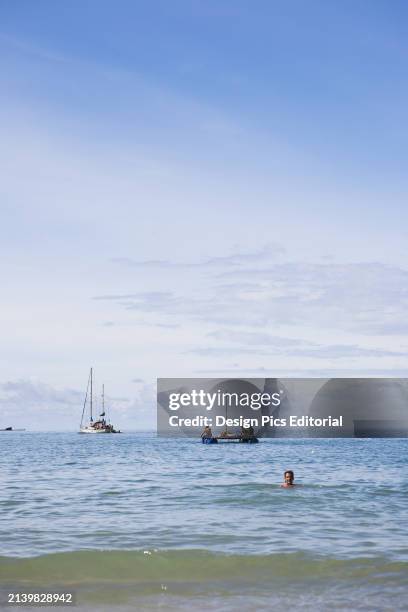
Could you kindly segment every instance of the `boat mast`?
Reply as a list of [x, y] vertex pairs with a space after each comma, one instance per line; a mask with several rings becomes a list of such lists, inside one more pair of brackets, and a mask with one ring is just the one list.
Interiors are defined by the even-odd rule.
[[104, 393], [104, 383], [102, 386], [102, 414], [104, 418], [105, 416], [105, 410]]
[[92, 379], [93, 375], [93, 370], [91, 366], [90, 377], [90, 419], [91, 423], [93, 421], [92, 408], [92, 399], [93, 393], [92, 389], [93, 381]]
[[84, 416], [87, 405], [88, 396], [90, 384], [90, 374], [88, 377], [88, 381], [87, 385], [86, 392], [84, 400], [83, 409], [81, 419], [80, 428], [82, 428], [83, 424]]

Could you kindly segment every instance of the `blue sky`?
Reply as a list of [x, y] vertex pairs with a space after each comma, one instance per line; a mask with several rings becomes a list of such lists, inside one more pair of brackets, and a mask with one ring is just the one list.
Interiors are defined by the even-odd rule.
[[406, 130], [408, 13], [405, 2], [244, 2], [240, 1], [36, 2], [3, 0], [0, 7], [0, 26], [1, 228], [3, 303], [0, 396], [0, 425], [45, 423], [50, 427], [75, 428], [90, 364], [105, 383], [123, 427], [138, 427], [152, 424], [154, 388], [156, 376], [325, 374], [404, 374], [408, 342], [405, 314], [408, 300]]

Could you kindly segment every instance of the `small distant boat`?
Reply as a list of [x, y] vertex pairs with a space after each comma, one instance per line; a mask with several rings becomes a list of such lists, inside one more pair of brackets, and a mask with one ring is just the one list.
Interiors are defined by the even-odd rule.
[[[84, 434], [106, 434], [121, 433], [120, 430], [116, 430], [106, 417], [104, 389], [104, 384], [102, 387], [102, 411], [99, 415], [99, 419], [95, 420], [93, 418], [93, 370], [91, 367], [84, 403], [81, 420], [79, 433]], [[89, 396], [89, 423], [84, 425], [84, 419], [88, 403], [88, 394]]]
[[3, 429], [0, 429], [0, 431], [11, 431], [16, 432], [27, 431], [24, 429], [15, 429], [12, 427], [7, 427]]
[[[201, 440], [203, 444], [232, 443], [246, 443], [250, 444], [259, 443], [259, 439], [255, 435], [252, 426], [248, 428], [242, 428], [241, 432], [240, 434], [228, 433], [228, 426], [226, 426], [224, 430], [220, 435], [216, 436], [209, 437], [202, 435]], [[228, 406], [226, 403], [225, 410], [225, 418], [226, 424], [228, 421]]]

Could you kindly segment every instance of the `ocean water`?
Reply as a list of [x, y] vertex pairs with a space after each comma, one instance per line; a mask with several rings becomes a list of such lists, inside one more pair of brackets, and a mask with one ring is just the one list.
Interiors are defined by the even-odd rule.
[[[157, 438], [154, 434], [125, 434], [109, 436], [81, 436], [75, 433], [0, 433], [0, 590], [3, 598], [10, 591], [63, 590], [75, 592], [77, 610], [192, 610], [255, 610], [329, 610], [408, 610], [408, 439], [263, 440], [257, 445], [226, 444], [202, 445], [197, 440]], [[284, 469], [293, 469], [298, 486], [288, 491], [279, 487]]]

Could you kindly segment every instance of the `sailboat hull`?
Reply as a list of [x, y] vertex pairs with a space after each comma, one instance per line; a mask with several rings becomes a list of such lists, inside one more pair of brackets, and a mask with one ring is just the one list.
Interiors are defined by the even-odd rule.
[[105, 434], [116, 433], [112, 431], [107, 429], [97, 429], [89, 427], [85, 427], [80, 429], [79, 433], [84, 434]]

